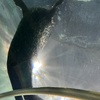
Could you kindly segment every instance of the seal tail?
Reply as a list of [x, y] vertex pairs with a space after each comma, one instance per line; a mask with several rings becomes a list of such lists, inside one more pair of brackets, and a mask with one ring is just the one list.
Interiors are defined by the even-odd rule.
[[29, 12], [28, 8], [27, 7], [23, 1], [21, 0], [14, 0], [15, 4], [21, 8], [24, 16], [27, 12]]

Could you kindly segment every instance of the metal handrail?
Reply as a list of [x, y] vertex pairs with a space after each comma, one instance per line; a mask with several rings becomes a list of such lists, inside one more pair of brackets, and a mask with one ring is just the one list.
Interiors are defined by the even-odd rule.
[[78, 99], [85, 100], [100, 100], [100, 92], [96, 92], [84, 90], [79, 89], [67, 88], [53, 87], [41, 87], [39, 88], [24, 89], [21, 89], [7, 92], [3, 93], [0, 94], [0, 99], [1, 100], [1, 98], [5, 98], [10, 96], [14, 96], [29, 95], [36, 95], [43, 94], [50, 95], [61, 96], [65, 97]]

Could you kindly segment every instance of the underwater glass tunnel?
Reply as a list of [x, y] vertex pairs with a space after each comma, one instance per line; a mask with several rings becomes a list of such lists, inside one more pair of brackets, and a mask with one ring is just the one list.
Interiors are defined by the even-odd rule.
[[[98, 0], [64, 0], [63, 2], [56, 10], [53, 17], [54, 17], [53, 22], [54, 24], [52, 28], [50, 27], [44, 27], [46, 31], [45, 34], [42, 39], [43, 39], [41, 45], [43, 45], [43, 49], [41, 46], [37, 45], [36, 55], [36, 59], [32, 58], [31, 61], [31, 78], [32, 88], [25, 88], [17, 89], [13, 90], [12, 87], [9, 77], [7, 69], [7, 61], [9, 48], [12, 40], [20, 22], [23, 17], [23, 13], [21, 8], [13, 2], [17, 0], [0, 0], [0, 100], [15, 100], [15, 96], [22, 96], [23, 100], [26, 100], [23, 95], [37, 95], [43, 100], [100, 100], [100, 1]], [[28, 9], [36, 8], [38, 7], [42, 9], [43, 8], [47, 9], [47, 10], [51, 9], [58, 0], [23, 0], [24, 4], [26, 5]], [[42, 19], [42, 22], [38, 23], [42, 27], [40, 23], [46, 23], [45, 19]], [[21, 66], [22, 65], [27, 63], [22, 61], [20, 61]], [[15, 84], [19, 84], [16, 78], [15, 79]], [[46, 33], [50, 33], [50, 34], [45, 40], [45, 36], [49, 34]], [[24, 48], [23, 47], [22, 52], [26, 50], [28, 48]], [[25, 84], [23, 81], [22, 82], [23, 88]], [[42, 15], [39, 16], [40, 20], [42, 16]], [[22, 74], [19, 74], [19, 77], [24, 78], [20, 76]], [[25, 81], [27, 74], [26, 76], [23, 80]], [[26, 30], [27, 28], [27, 24], [25, 28]], [[51, 31], [49, 31], [49, 28], [51, 28]], [[31, 27], [34, 29], [35, 26]], [[20, 44], [22, 43], [18, 40]], [[17, 47], [16, 45], [16, 49], [17, 51]], [[23, 35], [22, 40], [24, 37]], [[31, 37], [30, 40], [31, 42]]]

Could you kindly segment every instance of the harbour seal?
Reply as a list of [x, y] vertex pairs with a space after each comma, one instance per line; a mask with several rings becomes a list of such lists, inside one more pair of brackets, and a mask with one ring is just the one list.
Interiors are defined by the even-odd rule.
[[[63, 1], [64, 0], [58, 0], [55, 5], [54, 5], [52, 9], [48, 10], [44, 8], [34, 8], [30, 10], [27, 7], [22, 0], [14, 0], [15, 4], [20, 7], [21, 7], [23, 13], [23, 17], [20, 22], [18, 26], [17, 30], [13, 38], [9, 49], [7, 63], [7, 67], [8, 73], [12, 86], [15, 91], [15, 89], [32, 88], [32, 81], [31, 77], [32, 73], [32, 68], [31, 61], [32, 57], [38, 56], [37, 55], [37, 50], [42, 48], [44, 45], [43, 39], [46, 39], [50, 34], [49, 30], [48, 30], [52, 25], [52, 18], [53, 18], [58, 7]], [[24, 99], [27, 100], [43, 100], [37, 96], [33, 95], [28, 95], [30, 96], [24, 96]], [[15, 97], [16, 100], [23, 100], [22, 96], [17, 96], [19, 97]]]

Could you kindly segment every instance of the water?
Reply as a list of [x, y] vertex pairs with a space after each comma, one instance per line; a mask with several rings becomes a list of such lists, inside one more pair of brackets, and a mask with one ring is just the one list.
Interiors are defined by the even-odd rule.
[[[63, 5], [62, 5], [57, 13], [56, 12], [55, 19], [56, 24], [52, 32], [50, 37], [48, 40], [46, 45], [42, 51], [41, 49], [38, 53], [38, 59], [37, 61], [33, 63], [33, 65], [37, 63], [38, 68], [34, 69], [33, 72], [32, 76], [33, 80], [32, 82], [34, 87], [44, 87], [48, 86], [53, 87], [51, 86], [62, 87], [68, 87], [82, 89], [97, 91], [100, 91], [100, 85], [99, 87], [100, 80], [99, 76], [100, 76], [100, 45], [100, 29], [99, 31], [100, 23], [100, 10], [99, 12], [100, 6], [100, 2], [96, 0], [87, 0], [87, 2], [83, 0], [68, 0], [68, 4], [65, 0]], [[0, 3], [0, 67], [0, 93], [12, 90], [11, 87], [7, 73], [6, 66], [7, 54], [11, 40], [22, 17], [21, 10], [17, 7], [14, 4], [13, 0], [1, 0]], [[42, 0], [40, 0], [37, 2], [33, 1], [35, 6], [39, 6], [45, 3], [46, 7], [50, 7], [53, 3], [47, 0], [46, 0], [42, 4]], [[41, 97], [45, 100], [66, 100], [68, 99], [57, 97], [43, 96]], [[27, 4], [28, 6], [31, 4]], [[7, 100], [9, 99], [5, 99], [3, 100]], [[14, 100], [14, 98], [11, 99]]]

